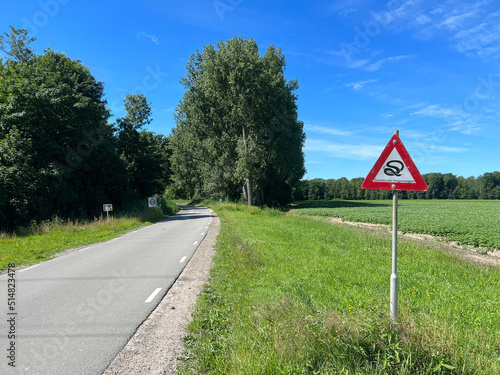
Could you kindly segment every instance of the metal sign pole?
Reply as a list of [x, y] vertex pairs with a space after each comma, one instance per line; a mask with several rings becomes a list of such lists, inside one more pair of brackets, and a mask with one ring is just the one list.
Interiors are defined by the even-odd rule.
[[[398, 191], [394, 191], [393, 196], [393, 206], [392, 247], [392, 270], [390, 288], [390, 314], [393, 321], [397, 321], [398, 311], [398, 286], [397, 263], [397, 244], [398, 222]], [[399, 136], [399, 130], [395, 130], [394, 134]], [[395, 145], [396, 144], [397, 140], [394, 140]], [[395, 185], [392, 186], [395, 188]]]
[[398, 286], [397, 263], [397, 240], [398, 224], [397, 226], [398, 218], [398, 192], [396, 191], [393, 195], [393, 216], [392, 239], [392, 270], [390, 288], [390, 312], [391, 318], [395, 321], [397, 321], [398, 309]]

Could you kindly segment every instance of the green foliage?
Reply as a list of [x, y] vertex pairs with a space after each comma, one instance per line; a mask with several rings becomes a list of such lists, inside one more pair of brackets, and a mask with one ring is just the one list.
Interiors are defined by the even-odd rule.
[[163, 197], [159, 197], [158, 200], [158, 204], [163, 214], [164, 215], [168, 216], [172, 216], [174, 214], [179, 211], [179, 207], [171, 200], [167, 198]]
[[174, 188], [179, 196], [186, 198], [202, 197], [215, 199], [228, 197], [236, 201], [241, 195], [242, 188], [249, 201], [253, 203], [252, 197], [255, 192], [257, 202], [272, 205], [290, 200], [292, 189], [305, 172], [302, 148], [304, 143], [303, 123], [298, 121], [295, 91], [298, 87], [297, 81], [287, 81], [284, 76], [285, 60], [280, 50], [270, 46], [263, 57], [259, 53], [257, 44], [253, 39], [233, 38], [233, 39], [204, 47], [203, 51], [192, 55], [187, 66], [187, 74], [180, 80], [186, 89], [176, 113], [177, 126], [172, 132], [171, 141]]
[[27, 31], [23, 29], [16, 29], [12, 26], [10, 26], [11, 32], [10, 34], [6, 33], [2, 36], [0, 36], [0, 50], [2, 51], [13, 60], [19, 62], [25, 63], [29, 62], [34, 55], [33, 50], [27, 45], [36, 40], [34, 37], [28, 37]]
[[160, 220], [165, 217], [171, 216], [178, 212], [179, 210], [178, 206], [172, 201], [163, 197], [157, 197], [157, 207], [149, 207], [147, 199], [140, 199], [128, 201], [123, 205], [117, 208], [120, 215], [132, 216], [139, 218], [142, 222], [150, 221], [152, 222]]
[[500, 328], [499, 310], [500, 290], [500, 271], [468, 265], [430, 246], [401, 241], [399, 250], [400, 310], [399, 322], [396, 326], [389, 319], [389, 282], [391, 270], [391, 240], [389, 235], [368, 234], [355, 228], [333, 225], [320, 218], [302, 217], [230, 204], [215, 204], [210, 207], [219, 214], [222, 224], [209, 283], [197, 304], [187, 339], [181, 374], [450, 374], [491, 374], [499, 372]]
[[129, 190], [128, 194], [131, 199], [137, 199], [153, 195], [158, 192], [164, 191], [169, 181], [170, 171], [168, 156], [168, 141], [166, 137], [141, 129], [146, 125], [150, 123], [151, 109], [144, 95], [127, 95], [124, 104], [126, 110], [126, 114], [123, 118], [119, 118], [116, 123], [118, 152], [120, 153], [126, 165], [129, 178], [127, 185]]
[[[401, 198], [416, 199], [500, 199], [500, 172], [496, 171], [491, 173], [486, 173], [476, 178], [472, 177], [466, 178], [462, 176], [458, 177], [450, 173], [445, 174], [439, 173], [429, 173], [422, 176], [429, 187], [429, 191], [403, 191], [399, 193]], [[314, 179], [301, 181], [296, 187], [294, 194], [294, 200], [299, 201], [303, 200], [360, 199], [367, 200], [380, 199], [389, 199], [393, 192], [386, 190], [370, 190], [360, 189], [364, 178], [355, 178], [348, 180], [344, 177], [339, 179]]]
[[[440, 237], [463, 244], [492, 249], [500, 249], [500, 233], [497, 226], [500, 221], [500, 201], [474, 201], [408, 200], [399, 200], [398, 229], [405, 232], [427, 234]], [[306, 201], [294, 206], [292, 212], [303, 215], [312, 215], [336, 217], [346, 221], [365, 222], [370, 223], [392, 225], [392, 201], [335, 201]]]
[[10, 231], [20, 226], [26, 226], [32, 221], [41, 222], [55, 216], [85, 219], [99, 214], [103, 203], [112, 203], [119, 206], [128, 200], [144, 198], [164, 191], [169, 182], [170, 169], [167, 137], [140, 129], [151, 122], [151, 111], [144, 95], [128, 95], [125, 101], [126, 116], [118, 120], [116, 128], [106, 122], [110, 116], [104, 98], [104, 84], [96, 80], [87, 67], [77, 60], [73, 60], [64, 54], [48, 49], [41, 55], [35, 55], [28, 44], [35, 39], [28, 37], [26, 30], [17, 30], [11, 27], [11, 33], [0, 37], [0, 48], [7, 56], [7, 60], [0, 60], [0, 229]]
[[25, 198], [35, 196], [37, 188], [36, 183], [37, 170], [34, 168], [35, 163], [33, 153], [32, 140], [22, 137], [20, 132], [14, 125], [0, 140], [0, 228], [8, 228], [12, 222], [29, 222], [29, 201]]
[[[95, 80], [88, 69], [78, 61], [72, 60], [65, 55], [49, 49], [42, 55], [33, 55], [28, 59], [12, 59], [4, 62], [1, 70], [0, 89], [0, 173], [3, 177], [1, 181], [3, 219], [0, 225], [4, 228], [12, 230], [15, 226], [25, 225], [32, 220], [43, 221], [55, 215], [75, 217], [91, 217], [99, 211], [102, 203], [109, 199], [119, 203], [123, 198], [122, 186], [124, 169], [113, 147], [112, 129], [106, 122], [109, 115], [103, 96], [103, 83]], [[16, 49], [22, 50], [21, 39], [17, 39]], [[20, 35], [26, 35], [21, 31], [15, 31]]]

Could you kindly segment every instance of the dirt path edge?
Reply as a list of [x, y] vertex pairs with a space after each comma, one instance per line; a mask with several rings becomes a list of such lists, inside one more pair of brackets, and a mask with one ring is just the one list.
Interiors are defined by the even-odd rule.
[[126, 374], [176, 374], [178, 359], [184, 348], [183, 339], [186, 334], [186, 328], [191, 320], [191, 315], [198, 296], [209, 278], [209, 272], [212, 265], [212, 258], [215, 253], [215, 243], [220, 230], [220, 219], [212, 210], [211, 212], [213, 219], [211, 226], [206, 236], [181, 274], [157, 307], [143, 324], [139, 327], [137, 331], [103, 374], [107, 375]]
[[[491, 250], [464, 245], [460, 245], [453, 241], [449, 241], [443, 238], [438, 237], [425, 234], [407, 233], [398, 231], [398, 236], [403, 239], [420, 242], [429, 245], [433, 245], [442, 250], [459, 257], [464, 261], [478, 265], [500, 267], [500, 250]], [[329, 221], [334, 224], [345, 225], [358, 228], [369, 231], [388, 234], [392, 233], [389, 225], [344, 221], [339, 218], [331, 218]]]

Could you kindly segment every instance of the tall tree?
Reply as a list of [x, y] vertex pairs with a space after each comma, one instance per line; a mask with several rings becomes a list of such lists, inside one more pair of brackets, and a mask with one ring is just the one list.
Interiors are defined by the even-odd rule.
[[118, 119], [115, 127], [119, 152], [127, 165], [129, 196], [135, 199], [143, 198], [158, 193], [162, 193], [166, 187], [169, 179], [168, 142], [167, 138], [161, 135], [157, 135], [144, 129], [145, 126], [151, 123], [151, 108], [145, 96], [141, 95], [126, 95], [124, 102], [126, 113], [124, 117]]
[[[305, 140], [302, 123], [298, 121], [295, 91], [298, 87], [297, 81], [287, 81], [284, 76], [285, 57], [271, 45], [264, 56], [260, 56], [257, 44], [254, 40], [234, 37], [233, 39], [204, 47], [203, 52], [198, 51], [190, 57], [187, 67], [187, 74], [180, 80], [187, 90], [176, 111], [177, 128], [172, 134], [173, 162], [187, 165], [188, 160], [179, 160], [183, 157], [196, 160], [200, 194], [213, 197], [224, 196], [236, 197], [243, 192], [248, 204], [261, 203], [276, 204], [291, 199], [293, 189], [305, 172], [302, 148]], [[186, 178], [174, 165], [174, 179], [180, 181]]]
[[[120, 179], [123, 173], [112, 143], [112, 128], [106, 123], [109, 115], [103, 95], [103, 83], [96, 81], [88, 69], [77, 60], [72, 60], [64, 54], [48, 49], [41, 55], [35, 55], [26, 44], [30, 41], [25, 30], [11, 30], [10, 39], [1, 38], [1, 45], [8, 58], [0, 63], [0, 131], [1, 155], [0, 166], [2, 177], [3, 209], [18, 213], [8, 219], [10, 227], [25, 223], [30, 220], [44, 220], [54, 215], [89, 216], [98, 212], [104, 201], [113, 197], [120, 199]], [[24, 173], [24, 177], [18, 180], [18, 173]], [[24, 161], [19, 154], [20, 150], [24, 153]], [[22, 213], [19, 208], [24, 205]]]

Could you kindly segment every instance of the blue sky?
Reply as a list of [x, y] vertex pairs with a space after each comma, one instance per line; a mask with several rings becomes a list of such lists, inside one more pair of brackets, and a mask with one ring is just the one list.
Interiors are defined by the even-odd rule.
[[469, 177], [500, 169], [500, 4], [496, 1], [343, 0], [337, 1], [282, 1], [240, 0], [130, 1], [110, 2], [90, 0], [25, 0], [3, 4], [0, 18], [1, 32], [9, 31], [9, 25], [27, 29], [36, 39], [35, 52], [40, 53], [48, 46], [84, 63], [98, 80], [104, 81], [107, 103], [115, 117], [123, 115], [123, 100], [126, 93], [145, 94], [152, 107], [154, 120], [147, 130], [167, 135], [175, 124], [173, 113], [184, 92], [179, 82], [191, 53], [206, 45], [237, 36], [251, 37], [257, 41], [263, 54], [270, 44], [281, 47], [287, 62], [286, 78], [299, 81], [299, 118], [305, 123], [307, 179], [318, 178], [365, 177], [396, 129], [421, 173], [440, 172]]

